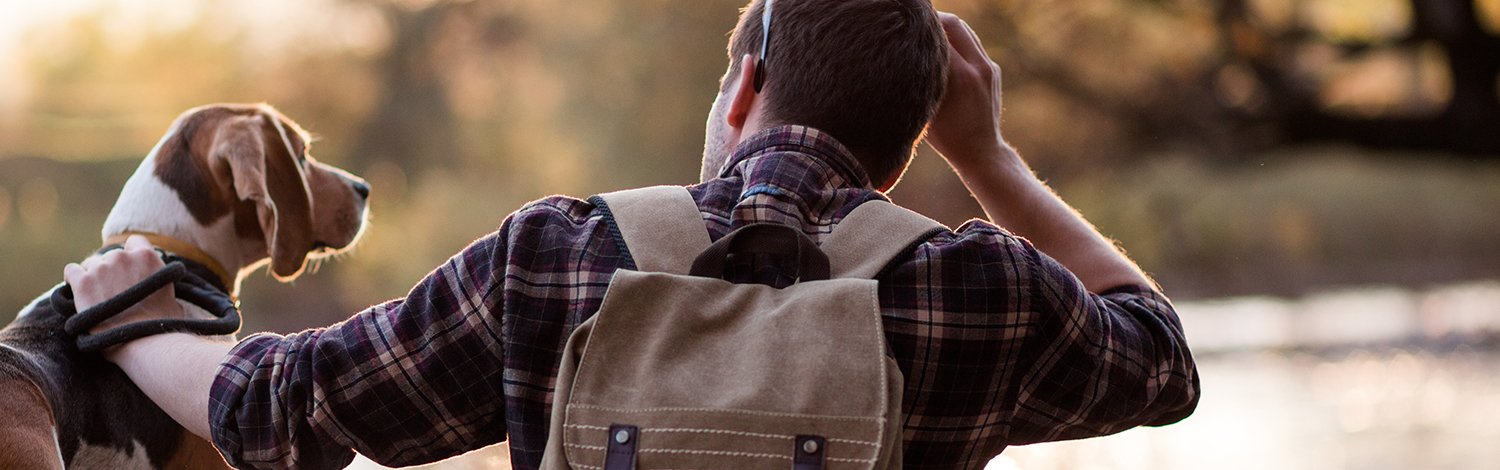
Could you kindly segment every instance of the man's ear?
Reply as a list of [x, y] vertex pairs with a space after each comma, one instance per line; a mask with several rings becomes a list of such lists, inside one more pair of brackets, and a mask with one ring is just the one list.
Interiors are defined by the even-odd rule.
[[755, 104], [760, 93], [755, 90], [754, 84], [754, 77], [759, 64], [754, 56], [747, 54], [742, 57], [734, 93], [726, 116], [727, 124], [735, 129], [743, 129]]
[[232, 173], [235, 192], [238, 199], [255, 203], [259, 222], [271, 260], [271, 272], [278, 280], [289, 281], [301, 273], [308, 252], [313, 246], [311, 198], [296, 157], [290, 154], [273, 117], [257, 114], [230, 120], [219, 128], [211, 153], [212, 158], [226, 160]]

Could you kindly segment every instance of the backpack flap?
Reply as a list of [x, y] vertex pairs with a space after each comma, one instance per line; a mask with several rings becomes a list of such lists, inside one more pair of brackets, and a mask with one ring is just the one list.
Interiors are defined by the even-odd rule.
[[[642, 468], [786, 468], [802, 458], [819, 457], [831, 468], [873, 468], [885, 445], [887, 417], [891, 407], [887, 361], [874, 280], [844, 279], [801, 283], [782, 289], [690, 276], [619, 271], [613, 281], [583, 345], [567, 396], [553, 405], [563, 407], [561, 437], [568, 464], [575, 468], [605, 467], [612, 427], [626, 425], [638, 428], [635, 462]], [[570, 353], [577, 353], [578, 342], [570, 340]], [[808, 437], [822, 439], [809, 447]]]

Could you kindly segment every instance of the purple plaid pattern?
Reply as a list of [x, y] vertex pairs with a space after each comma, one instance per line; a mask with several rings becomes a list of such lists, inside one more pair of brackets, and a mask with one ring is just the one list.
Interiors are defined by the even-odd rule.
[[[354, 449], [386, 465], [411, 465], [438, 460], [508, 439], [516, 468], [536, 468], [544, 448], [560, 351], [572, 329], [596, 312], [614, 271], [635, 266], [601, 202], [552, 197], [532, 203], [509, 216], [497, 231], [478, 240], [421, 280], [406, 297], [374, 306], [335, 326], [284, 336], [265, 334], [245, 338], [222, 364], [210, 395], [213, 441], [237, 467], [338, 468], [348, 463]], [[1169, 424], [1189, 415], [1198, 402], [1198, 377], [1177, 317], [1166, 297], [1146, 286], [1127, 286], [1099, 295], [1087, 292], [1072, 274], [1027, 242], [985, 222], [972, 220], [956, 230], [936, 234], [882, 271], [879, 295], [890, 348], [905, 376], [905, 465], [912, 468], [978, 468], [1008, 445], [1105, 435], [1136, 426]], [[844, 147], [815, 129], [787, 126], [764, 131], [740, 146], [721, 178], [691, 188], [713, 239], [749, 223], [772, 222], [800, 227], [817, 241], [861, 202], [881, 198]], [[790, 280], [762, 266], [739, 276], [777, 286]]]

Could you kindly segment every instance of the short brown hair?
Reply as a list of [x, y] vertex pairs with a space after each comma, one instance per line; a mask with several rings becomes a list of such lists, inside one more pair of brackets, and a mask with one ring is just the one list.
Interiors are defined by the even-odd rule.
[[[769, 50], [766, 61], [767, 125], [798, 124], [819, 128], [850, 148], [876, 186], [904, 169], [925, 126], [935, 112], [946, 82], [948, 52], [942, 27], [929, 0], [774, 0]], [[738, 73], [740, 57], [760, 54], [764, 0], [753, 0], [744, 10], [729, 42], [731, 76]]]

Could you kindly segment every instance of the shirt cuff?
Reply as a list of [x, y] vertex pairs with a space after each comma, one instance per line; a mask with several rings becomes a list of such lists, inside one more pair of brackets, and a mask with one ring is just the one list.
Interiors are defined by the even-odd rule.
[[[237, 468], [244, 468], [246, 464], [243, 458], [245, 451], [261, 449], [252, 443], [243, 442], [239, 430], [244, 426], [267, 426], [271, 423], [250, 423], [241, 421], [253, 416], [269, 416], [269, 413], [256, 413], [254, 404], [245, 402], [244, 397], [254, 381], [256, 368], [264, 362], [264, 357], [284, 338], [279, 334], [259, 333], [244, 338], [234, 347], [220, 364], [210, 389], [209, 408], [210, 431], [212, 443], [230, 465]], [[269, 406], [263, 403], [259, 407]]]

